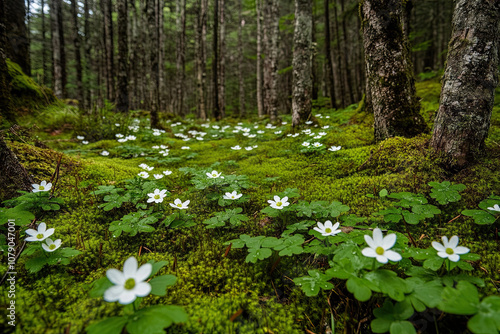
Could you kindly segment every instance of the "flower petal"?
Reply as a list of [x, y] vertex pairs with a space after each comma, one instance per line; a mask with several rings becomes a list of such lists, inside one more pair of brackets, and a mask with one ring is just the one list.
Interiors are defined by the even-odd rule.
[[283, 202], [287, 202], [288, 201], [288, 197], [286, 196], [282, 198], [281, 201]]
[[191, 200], [186, 200], [188, 201], [185, 201], [182, 205], [186, 207], [189, 205], [190, 201]]
[[120, 270], [114, 269], [108, 269], [106, 273], [107, 278], [114, 284], [120, 285], [124, 285], [124, 284], [126, 280], [125, 275]]
[[38, 233], [38, 231], [33, 229], [29, 229], [25, 231], [27, 232], [26, 233], [30, 235], [31, 236], [36, 236]]
[[136, 258], [132, 256], [133, 257], [129, 257], [124, 263], [123, 269], [123, 273], [125, 278], [131, 278], [135, 277], [137, 271], [138, 265]]
[[383, 263], [384, 264], [388, 262], [388, 258], [386, 256], [382, 255], [378, 255], [377, 254], [376, 259], [379, 263]]
[[372, 249], [376, 249], [378, 246], [372, 238], [368, 235], [364, 235], [365, 242], [369, 245], [368, 246], [372, 248]]
[[332, 227], [333, 230], [337, 230], [340, 224], [339, 222], [336, 222]]
[[54, 251], [50, 249], [47, 244], [42, 244], [42, 248], [47, 252], [51, 252]]
[[42, 233], [43, 234], [46, 230], [46, 224], [43, 222], [39, 224], [38, 229], [38, 233]]
[[391, 249], [389, 248], [393, 247], [396, 242], [396, 234], [389, 234], [383, 238], [382, 244], [381, 246], [386, 250]]
[[450, 254], [446, 253], [446, 251], [440, 251], [436, 254], [440, 257], [442, 258], [446, 258], [445, 259], [449, 257], [449, 255]]
[[146, 282], [140, 282], [142, 283], [137, 283], [134, 289], [133, 290], [134, 294], [140, 297], [143, 297], [148, 295], [151, 291], [151, 289], [152, 289], [150, 284]]
[[402, 258], [402, 256], [398, 253], [394, 251], [390, 250], [388, 250], [384, 252], [384, 256], [388, 258], [391, 262], [392, 261], [396, 262], [401, 260]]
[[54, 233], [55, 229], [53, 228], [51, 228], [47, 230], [42, 234], [44, 234], [44, 238], [46, 238], [50, 236]]
[[435, 249], [440, 252], [443, 252], [447, 249], [440, 243], [435, 241], [431, 241], [433, 242], [431, 243], [434, 249]]
[[457, 254], [453, 254], [449, 256], [448, 255], [448, 259], [453, 262], [458, 262], [460, 258], [461, 257]]
[[135, 280], [138, 281], [145, 281], [150, 275], [152, 271], [152, 265], [149, 263], [145, 263], [138, 269], [135, 275]]
[[275, 195], [274, 197], [274, 201], [277, 202], [279, 202], [281, 200], [279, 196]]
[[449, 248], [449, 244], [447, 236], [443, 236], [442, 238], [443, 244], [445, 248]]
[[377, 247], [378, 246], [382, 246], [383, 242], [383, 235], [381, 229], [377, 228], [376, 227], [373, 231], [373, 240]]
[[459, 240], [458, 236], [455, 235], [451, 237], [449, 243], [448, 247], [455, 249], [457, 246], [459, 242]]
[[120, 294], [118, 302], [124, 305], [132, 303], [136, 298], [136, 296], [133, 290], [128, 290], [124, 289], [124, 291]]
[[117, 301], [120, 297], [124, 290], [124, 287], [121, 285], [116, 285], [107, 289], [104, 293], [103, 299], [108, 302], [113, 302]]
[[362, 254], [367, 257], [376, 257], [378, 255], [375, 251], [374, 249], [370, 248], [365, 248], [362, 250]]
[[459, 246], [455, 248], [454, 251], [455, 254], [465, 254], [469, 252], [471, 250], [466, 247], [460, 246]]

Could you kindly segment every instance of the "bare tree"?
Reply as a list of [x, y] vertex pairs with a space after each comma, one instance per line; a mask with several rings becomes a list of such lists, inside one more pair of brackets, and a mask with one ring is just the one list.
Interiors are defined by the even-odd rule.
[[443, 153], [448, 160], [448, 167], [453, 168], [461, 168], [474, 159], [480, 154], [488, 133], [494, 100], [494, 93], [498, 83], [499, 48], [500, 34], [499, 28], [500, 18], [500, 1], [464, 0], [457, 0], [453, 17], [453, 31], [451, 37], [440, 99], [440, 106], [435, 120], [431, 144], [436, 150]]

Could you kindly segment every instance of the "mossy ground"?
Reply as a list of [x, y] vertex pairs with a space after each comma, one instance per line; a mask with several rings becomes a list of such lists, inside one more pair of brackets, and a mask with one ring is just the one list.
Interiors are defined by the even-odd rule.
[[[266, 220], [260, 210], [267, 206], [267, 199], [286, 188], [299, 188], [301, 199], [339, 201], [351, 207], [350, 213], [366, 217], [382, 208], [382, 204], [364, 195], [377, 193], [384, 188], [390, 192], [409, 191], [426, 194], [431, 190], [427, 182], [447, 180], [467, 185], [461, 201], [448, 206], [438, 218], [412, 228], [412, 233], [420, 238], [418, 246], [425, 247], [442, 235], [459, 235], [463, 244], [483, 257], [474, 273], [486, 280], [485, 294], [497, 293], [500, 286], [500, 259], [497, 233], [492, 226], [477, 226], [467, 217], [457, 215], [465, 208], [476, 208], [480, 201], [492, 194], [500, 195], [500, 108], [497, 101], [492, 119], [492, 126], [484, 154], [476, 164], [456, 174], [450, 174], [441, 167], [439, 159], [428, 147], [430, 135], [426, 134], [410, 139], [396, 137], [374, 145], [371, 117], [352, 107], [340, 111], [317, 109], [314, 114], [321, 113], [323, 118], [316, 118], [316, 124], [329, 126], [324, 142], [326, 146], [342, 145], [340, 152], [299, 153], [304, 137], [285, 137], [292, 130], [282, 125], [278, 136], [269, 131], [263, 138], [252, 142], [259, 146], [251, 151], [233, 151], [231, 147], [249, 140], [241, 136], [201, 142], [192, 140], [187, 143], [166, 133], [159, 138], [143, 135], [132, 145], [124, 145], [112, 140], [99, 138], [91, 128], [85, 133], [82, 126], [73, 136], [64, 131], [56, 136], [42, 131], [37, 135], [53, 148], [66, 153], [61, 161], [60, 174], [55, 194], [65, 200], [65, 207], [57, 213], [39, 218], [55, 229], [64, 244], [83, 251], [67, 266], [46, 267], [36, 274], [29, 274], [24, 268], [25, 259], [19, 259], [16, 298], [17, 333], [79, 333], [95, 321], [119, 313], [120, 305], [87, 296], [91, 283], [104, 275], [108, 268], [121, 268], [124, 260], [130, 256], [139, 257], [139, 262], [166, 260], [170, 263], [160, 272], [177, 275], [179, 281], [162, 297], [147, 297], [146, 304], [174, 304], [184, 306], [190, 317], [188, 323], [169, 328], [167, 333], [303, 333], [307, 331], [323, 334], [333, 312], [338, 333], [345, 328], [368, 332], [373, 303], [358, 303], [340, 283], [330, 296], [334, 304], [327, 304], [328, 295], [325, 291], [313, 298], [306, 297], [290, 279], [304, 275], [308, 268], [318, 267], [317, 259], [306, 257], [285, 257], [277, 264], [276, 256], [254, 264], [245, 263], [246, 250], [234, 249], [224, 256], [226, 249], [223, 243], [244, 233], [252, 235], [276, 235], [271, 220]], [[198, 216], [196, 226], [188, 229], [168, 229], [158, 226], [155, 232], [114, 238], [108, 230], [109, 224], [124, 214], [123, 208], [105, 212], [97, 207], [103, 200], [93, 192], [100, 185], [118, 184], [140, 172], [139, 163], [146, 163], [159, 169], [169, 169], [174, 172], [159, 182], [172, 193], [169, 198], [191, 199], [190, 207]], [[220, 163], [215, 169], [226, 174], [247, 175], [256, 186], [248, 192], [252, 200], [243, 208], [251, 219], [240, 228], [207, 230], [201, 223], [215, 210], [191, 185], [189, 177], [177, 170], [181, 167], [208, 167]], [[50, 179], [55, 170], [60, 153], [12, 141], [10, 146], [37, 181]], [[416, 84], [422, 100], [423, 114], [430, 127], [438, 106], [439, 82], [429, 81]], [[167, 144], [178, 160], [141, 157], [141, 153], [151, 156], [151, 145]], [[449, 324], [459, 329], [467, 320], [447, 315], [439, 324], [439, 333], [450, 333]], [[88, 134], [97, 140], [85, 146], [72, 137]], [[98, 155], [104, 149], [112, 152], [108, 158]], [[186, 127], [203, 131], [198, 122]], [[6, 318], [0, 318], [0, 327], [6, 328]], [[192, 147], [188, 152], [179, 149], [185, 145]], [[110, 122], [108, 132], [117, 131]]]

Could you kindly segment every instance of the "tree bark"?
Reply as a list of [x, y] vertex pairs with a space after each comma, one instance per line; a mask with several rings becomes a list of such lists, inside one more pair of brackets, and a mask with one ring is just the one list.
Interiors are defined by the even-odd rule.
[[7, 58], [19, 65], [25, 74], [31, 75], [29, 51], [29, 43], [28, 32], [25, 21], [26, 17], [25, 0], [4, 0], [5, 10], [8, 16], [6, 23], [6, 39], [5, 50]]
[[440, 106], [435, 121], [431, 142], [431, 146], [444, 155], [450, 168], [463, 168], [481, 153], [488, 133], [494, 100], [494, 93], [498, 83], [498, 52], [500, 37], [499, 27], [500, 17], [500, 1], [466, 0], [457, 0], [453, 16], [453, 26], [440, 100]]
[[206, 111], [206, 107], [205, 94], [206, 86], [205, 82], [206, 74], [205, 70], [206, 62], [206, 43], [207, 21], [208, 0], [200, 0], [199, 5], [199, 12], [197, 24], [197, 38], [198, 42], [197, 44], [198, 48], [197, 57], [197, 72], [198, 104], [198, 115], [202, 120], [206, 120], [207, 116]]
[[185, 45], [186, 23], [186, 0], [177, 0], [176, 12], [177, 16], [177, 60], [176, 64], [177, 70], [177, 80], [176, 84], [177, 90], [176, 96], [177, 106], [175, 113], [178, 115], [184, 115], [184, 89], [185, 67]]
[[326, 73], [327, 83], [328, 81], [327, 87], [329, 88], [329, 92], [331, 104], [331, 108], [337, 108], [335, 94], [335, 84], [333, 70], [333, 56], [331, 48], [330, 23], [329, 4], [329, 0], [324, 0], [325, 29], [325, 45]]
[[0, 202], [15, 197], [17, 195], [17, 190], [22, 190], [30, 192], [32, 188], [33, 181], [26, 170], [18, 160], [16, 156], [5, 143], [4, 139], [0, 134], [0, 184], [5, 185], [0, 192]]
[[345, 108], [346, 104], [345, 83], [343, 79], [344, 75], [342, 60], [341, 45], [340, 41], [339, 24], [337, 5], [334, 0], [334, 8], [335, 26], [334, 24], [335, 31], [336, 45], [337, 67], [337, 74], [336, 78], [338, 82], [338, 86], [340, 91], [341, 106]]
[[218, 73], [218, 65], [219, 61], [218, 50], [218, 28], [219, 0], [214, 0], [214, 16], [213, 21], [214, 19], [213, 34], [213, 60], [212, 64], [213, 76], [212, 81], [213, 79], [213, 116], [216, 120], [220, 120], [221, 116], [219, 107]]
[[268, 55], [269, 59], [270, 82], [269, 84], [268, 103], [270, 122], [276, 122], [278, 114], [277, 106], [278, 102], [277, 96], [278, 70], [278, 49], [279, 27], [279, 0], [268, 0], [268, 4], [270, 12], [269, 19], [269, 30], [270, 34]]
[[361, 5], [361, 13], [363, 21], [363, 29], [367, 82], [367, 87], [370, 91], [371, 105], [374, 115], [375, 140], [379, 141], [396, 136], [412, 137], [421, 133], [426, 130], [426, 125], [419, 112], [420, 105], [415, 93], [415, 86], [408, 45], [402, 30], [402, 0], [388, 0], [384, 2], [373, 0], [364, 0]]
[[242, 14], [242, 0], [239, 0], [238, 3], [239, 20], [238, 31], [238, 68], [239, 90], [239, 114], [241, 118], [246, 117], [245, 98], [244, 75], [244, 68], [243, 64], [244, 62], [243, 47], [243, 43], [242, 30], [245, 24]]
[[59, 16], [60, 12], [61, 0], [51, 0], [50, 5], [51, 29], [52, 50], [53, 76], [52, 74], [53, 80], [54, 93], [56, 97], [60, 99], [64, 98], [64, 91], [63, 74], [64, 76], [62, 53], [63, 47], [61, 44], [61, 36], [62, 32], [58, 23], [60, 21]]
[[[350, 63], [348, 58], [349, 54], [347, 47], [348, 39], [346, 25], [346, 19], [345, 14], [342, 20], [343, 51], [344, 67], [344, 78], [348, 96], [349, 98], [347, 105], [354, 103], [353, 87], [351, 73], [350, 74], [349, 63]], [[342, 14], [344, 14], [344, 0], [340, 0]], [[340, 39], [338, 42], [340, 43]]]
[[84, 95], [82, 81], [82, 66], [81, 53], [80, 46], [81, 44], [78, 27], [78, 7], [77, 0], [71, 0], [71, 11], [74, 31], [73, 32], [73, 42], [75, 55], [76, 79], [78, 107], [82, 110], [84, 107]]
[[312, 5], [311, 0], [295, 0], [295, 27], [294, 34], [293, 71], [292, 115], [292, 125], [296, 126], [308, 118], [312, 109], [311, 95], [312, 91]]
[[219, 0], [219, 14], [220, 24], [219, 31], [220, 35], [219, 44], [219, 107], [221, 118], [225, 118], [225, 107], [226, 103], [225, 98], [225, 78], [226, 74], [225, 57], [225, 19], [225, 11], [224, 13], [225, 5], [225, 0]]
[[149, 50], [150, 56], [150, 64], [151, 76], [150, 80], [151, 104], [151, 112], [150, 116], [151, 128], [160, 128], [158, 107], [159, 103], [158, 92], [159, 87], [158, 66], [158, 54], [157, 50], [158, 46], [158, 30], [156, 18], [156, 9], [155, 0], [147, 0], [146, 6], [147, 6], [148, 29], [149, 33], [149, 39], [151, 46]]
[[91, 53], [92, 45], [90, 27], [91, 23], [90, 18], [90, 5], [89, 0], [84, 0], [84, 51], [85, 59], [84, 72], [87, 73], [87, 80], [84, 91], [86, 91], [84, 94], [85, 100], [84, 109], [91, 110], [92, 100], [95, 93], [93, 87], [91, 83], [91, 78], [90, 71], [95, 72], [94, 60]]
[[103, 1], [104, 27], [104, 34], [106, 54], [106, 66], [107, 88], [107, 99], [111, 101], [115, 101], [116, 94], [115, 89], [115, 81], [114, 76], [115, 72], [114, 59], [114, 48], [113, 33], [112, 10], [112, 0], [100, 0]]
[[[6, 120], [11, 123], [15, 123], [16, 121], [15, 116], [11, 108], [10, 80], [7, 67], [6, 60], [6, 53], [4, 48], [6, 44], [6, 29], [5, 4], [4, 0], [0, 0], [0, 101], [2, 101], [0, 104], [0, 117]], [[1, 137], [0, 140], [4, 141]]]
[[128, 19], [127, 0], [117, 0], [118, 24], [118, 63], [116, 105], [116, 110], [120, 112], [129, 112], [128, 81]]
[[42, 23], [41, 27], [42, 31], [41, 30], [42, 36], [42, 71], [41, 82], [44, 86], [45, 85], [47, 81], [47, 63], [46, 50], [48, 47], [46, 40], [46, 32], [45, 17], [45, 13], [44, 9], [45, 5], [45, 0], [41, 0], [41, 19]]
[[256, 75], [256, 93], [258, 114], [259, 118], [263, 117], [265, 113], [264, 114], [263, 98], [262, 94], [263, 90], [262, 83], [262, 62], [263, 64], [262, 57], [262, 18], [261, 20], [262, 12], [262, 0], [256, 0], [256, 5], [257, 27], [257, 52]]

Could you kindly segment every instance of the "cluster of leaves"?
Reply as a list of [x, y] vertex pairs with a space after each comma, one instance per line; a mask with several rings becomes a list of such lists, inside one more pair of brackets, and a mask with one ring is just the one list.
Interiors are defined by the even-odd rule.
[[67, 265], [70, 263], [70, 259], [75, 256], [80, 254], [80, 251], [72, 248], [71, 247], [59, 248], [52, 252], [47, 252], [43, 250], [40, 243], [31, 242], [26, 247], [21, 255], [24, 256], [30, 257], [25, 264], [26, 269], [31, 273], [35, 273], [41, 270], [44, 266], [49, 265], [57, 265], [55, 264]]
[[60, 210], [61, 205], [64, 203], [62, 199], [50, 196], [49, 192], [39, 192], [35, 193], [31, 192], [19, 191], [22, 195], [12, 199], [2, 202], [6, 207], [0, 209], [0, 220], [5, 221], [9, 219], [14, 219], [17, 226], [24, 226], [28, 224], [37, 217], [41, 217], [45, 211], [55, 211]]
[[500, 201], [500, 196], [492, 196], [480, 202], [478, 206], [481, 210], [466, 210], [462, 211], [463, 215], [472, 217], [475, 223], [481, 225], [490, 225], [496, 222], [500, 216], [500, 211], [493, 211], [489, 209], [495, 205], [499, 205]]
[[144, 178], [136, 177], [134, 178], [125, 180], [125, 189], [116, 187], [113, 185], [104, 186], [102, 185], [98, 187], [98, 190], [94, 191], [94, 195], [105, 195], [104, 198], [105, 203], [99, 205], [99, 208], [103, 208], [104, 211], [109, 211], [121, 207], [125, 203], [131, 203], [138, 209], [146, 209], [147, 206], [144, 200], [147, 196], [147, 194], [153, 192], [158, 186], [156, 182], [142, 179]]

